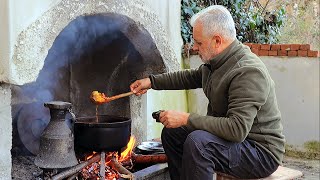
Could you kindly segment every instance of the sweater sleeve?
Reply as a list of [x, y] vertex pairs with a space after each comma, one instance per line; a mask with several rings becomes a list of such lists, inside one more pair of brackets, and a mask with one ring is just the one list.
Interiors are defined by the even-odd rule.
[[258, 111], [265, 103], [267, 99], [269, 93], [270, 85], [268, 78], [264, 74], [259, 68], [249, 67], [242, 67], [234, 70], [230, 79], [230, 84], [228, 92], [228, 108], [227, 113], [225, 117], [201, 116], [197, 114], [191, 113], [188, 120], [188, 125], [196, 129], [200, 129], [205, 130], [225, 139], [230, 141], [237, 142], [242, 142], [247, 136], [251, 128]]
[[192, 89], [201, 88], [202, 86], [202, 66], [201, 66], [197, 69], [187, 70], [169, 73], [165, 73], [157, 75], [150, 75], [149, 77], [151, 81], [152, 87], [152, 89], [159, 90], [175, 90], [188, 89]]

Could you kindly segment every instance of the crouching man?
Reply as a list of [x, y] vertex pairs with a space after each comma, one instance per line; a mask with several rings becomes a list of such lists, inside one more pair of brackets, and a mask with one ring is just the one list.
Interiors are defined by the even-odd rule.
[[147, 78], [138, 80], [131, 84], [130, 88], [137, 95], [144, 94], [150, 88], [157, 90], [174, 90], [202, 88], [209, 101], [207, 109], [207, 115], [203, 116], [193, 113], [180, 112], [172, 110], [163, 111], [160, 115], [160, 120], [164, 127], [161, 137], [165, 152], [168, 157], [169, 172], [172, 180], [212, 180], [215, 171], [226, 173], [239, 178], [260, 178], [268, 176], [273, 173], [282, 162], [285, 141], [282, 131], [281, 117], [277, 102], [274, 83], [265, 65], [248, 47], [239, 42], [236, 38], [235, 24], [229, 11], [222, 6], [215, 5], [207, 8], [192, 17], [191, 22], [193, 29], [194, 45], [193, 49], [197, 51], [204, 64], [197, 69], [155, 75], [151, 75]]

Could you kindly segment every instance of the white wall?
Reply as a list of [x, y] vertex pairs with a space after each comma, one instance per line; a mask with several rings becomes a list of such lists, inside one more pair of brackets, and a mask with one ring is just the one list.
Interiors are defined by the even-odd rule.
[[0, 83], [0, 134], [0, 180], [7, 180], [11, 179], [11, 152], [10, 152], [12, 145], [12, 131], [11, 110], [11, 93], [10, 86], [7, 84], [2, 84]]
[[[146, 100], [147, 106], [147, 112], [146, 116], [148, 124], [147, 135], [148, 133], [147, 139], [157, 138], [160, 137], [161, 132], [163, 125], [159, 123], [156, 123], [152, 116], [152, 112], [157, 111], [161, 109], [166, 110], [172, 110], [187, 111], [187, 106], [186, 91], [183, 90], [179, 91], [157, 91], [151, 90], [148, 91]], [[181, 52], [183, 43], [180, 33], [180, 11], [181, 7], [180, 0], [143, 0], [152, 10], [159, 18], [164, 28], [167, 32], [168, 36], [168, 40], [170, 44], [173, 48], [176, 56], [180, 64], [184, 64], [182, 62]]]
[[319, 141], [319, 98], [320, 100], [319, 91], [319, 58], [314, 58], [294, 57], [290, 58], [286, 57], [267, 57], [260, 57], [266, 65], [276, 85], [277, 98], [279, 103], [279, 107], [281, 111], [284, 128], [284, 132], [288, 144], [297, 145], [301, 145], [305, 142], [314, 140]]
[[23, 30], [26, 28], [40, 16], [49, 9], [60, 2], [62, 0], [0, 0], [0, 21], [2, 24], [0, 30], [0, 81], [4, 81], [10, 83], [11, 75], [11, 68], [10, 63], [12, 55], [13, 55], [14, 47], [16, 44], [16, 40], [19, 34]]
[[9, 75], [9, 69], [10, 49], [10, 45], [9, 41], [10, 37], [9, 28], [9, 5], [7, 0], [4, 0], [0, 1], [0, 20], [1, 24], [0, 33], [0, 82], [3, 81], [7, 81], [8, 83]]
[[180, 24], [181, 18], [181, 1], [179, 0], [143, 0], [153, 11], [159, 18], [164, 28], [167, 32], [169, 38], [168, 39], [175, 52], [177, 58], [180, 63], [182, 59], [181, 57], [181, 53], [183, 42], [180, 34], [181, 28]]
[[[26, 28], [40, 16], [45, 12], [55, 5], [59, 3], [61, 0], [5, 0], [3, 1], [8, 1], [9, 5], [10, 33], [10, 42], [16, 42], [16, 39], [20, 32]], [[13, 45], [15, 44], [11, 44], [11, 52], [13, 52]]]
[[[286, 136], [286, 140], [289, 145], [302, 146], [305, 142], [314, 140], [319, 141], [319, 98], [320, 100], [319, 91], [319, 58], [291, 57], [279, 57], [263, 56], [260, 57], [267, 67], [276, 85], [276, 92], [279, 106], [282, 116], [282, 121], [284, 128], [284, 135]], [[189, 111], [201, 114], [206, 114], [207, 99], [206, 98], [201, 90], [193, 90], [188, 93]], [[201, 63], [199, 56], [191, 56], [190, 61], [190, 68], [197, 68]]]

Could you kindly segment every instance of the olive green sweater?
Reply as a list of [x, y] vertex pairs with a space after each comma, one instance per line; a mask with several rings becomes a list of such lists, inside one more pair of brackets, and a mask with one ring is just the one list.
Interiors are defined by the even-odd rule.
[[234, 142], [241, 142], [247, 139], [254, 140], [256, 144], [264, 149], [280, 164], [282, 163], [285, 139], [282, 133], [281, 115], [278, 108], [275, 90], [275, 85], [268, 72], [263, 62], [244, 45], [236, 40], [222, 52], [211, 60], [209, 64], [201, 65], [198, 69], [182, 71], [157, 75], [151, 75], [152, 88], [158, 90], [168, 90], [189, 89], [202, 88], [209, 101], [207, 109], [207, 116], [191, 113], [188, 120], [187, 125], [193, 129], [205, 130], [224, 139]]

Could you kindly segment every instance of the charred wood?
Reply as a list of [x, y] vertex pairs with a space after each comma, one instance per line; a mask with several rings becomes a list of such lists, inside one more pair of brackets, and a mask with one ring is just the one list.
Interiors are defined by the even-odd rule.
[[87, 166], [91, 164], [99, 161], [101, 156], [99, 155], [101, 154], [95, 154], [93, 157], [88, 160], [81, 163], [75, 166], [70, 168], [67, 170], [63, 171], [60, 173], [52, 177], [51, 180], [63, 180], [61, 179], [67, 178], [77, 173]]
[[113, 156], [109, 164], [113, 169], [119, 172], [121, 177], [124, 178], [129, 179], [133, 179], [133, 174], [128, 170], [120, 164], [115, 156]]

